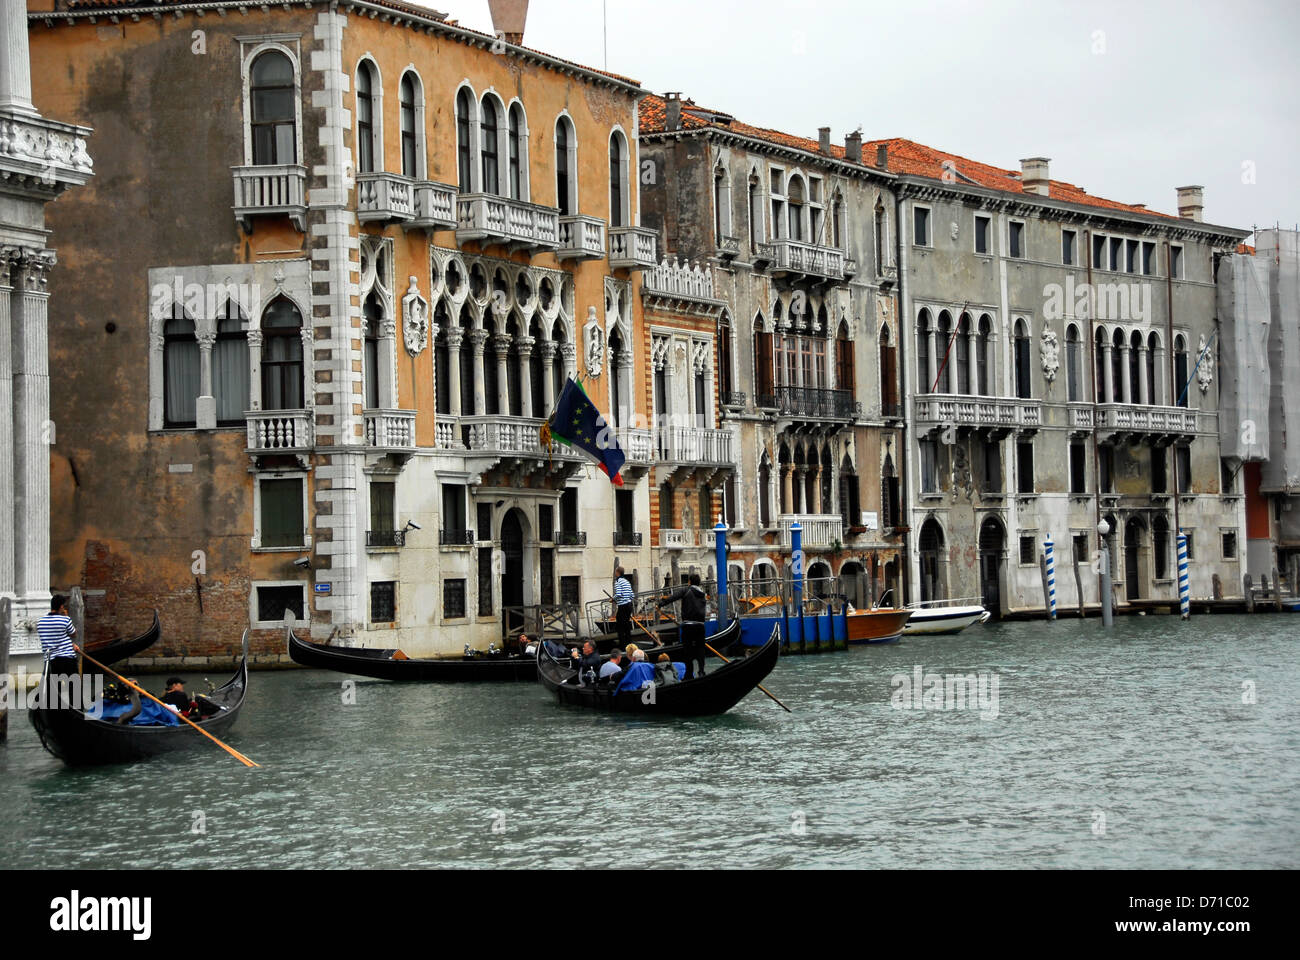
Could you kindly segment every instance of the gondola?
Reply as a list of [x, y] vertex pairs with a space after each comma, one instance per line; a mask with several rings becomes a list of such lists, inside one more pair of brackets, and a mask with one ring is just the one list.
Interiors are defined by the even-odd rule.
[[[44, 748], [70, 766], [90, 766], [132, 762], [176, 751], [212, 746], [212, 742], [183, 722], [176, 726], [136, 726], [103, 719], [93, 719], [61, 700], [57, 707], [32, 709], [27, 712]], [[219, 738], [232, 727], [244, 702], [248, 684], [248, 634], [245, 630], [240, 664], [234, 676], [225, 684], [206, 696], [220, 711], [196, 724], [202, 729]]]
[[779, 656], [779, 629], [774, 627], [767, 642], [747, 657], [739, 657], [697, 678], [654, 688], [653, 697], [642, 691], [613, 692], [607, 688], [592, 685], [582, 686], [577, 683], [577, 671], [538, 649], [538, 681], [556, 695], [560, 703], [613, 712], [686, 716], [700, 716], [724, 713], [746, 696], [773, 670]]
[[[351, 648], [319, 644], [300, 639], [290, 628], [287, 632], [288, 652], [294, 662], [304, 666], [397, 682], [415, 682], [534, 681], [537, 677], [537, 660], [531, 655], [501, 653], [497, 655], [481, 654], [459, 658], [419, 659], [400, 656], [397, 649]], [[737, 620], [708, 642], [720, 651], [739, 640], [740, 626]], [[684, 658], [684, 645], [676, 643], [653, 647], [637, 644], [656, 659], [662, 652], [679, 661]]]
[[[145, 632], [135, 637], [122, 637], [90, 644], [85, 647], [85, 653], [104, 664], [116, 663], [136, 655], [153, 645], [160, 638], [161, 632], [158, 610], [154, 609], [152, 624]], [[91, 671], [98, 671], [93, 665], [87, 662], [84, 669]]]

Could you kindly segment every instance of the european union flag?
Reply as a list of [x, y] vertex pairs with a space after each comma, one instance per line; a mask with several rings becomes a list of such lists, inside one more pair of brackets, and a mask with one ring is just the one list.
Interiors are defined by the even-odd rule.
[[626, 459], [612, 429], [582, 389], [573, 379], [568, 378], [550, 420], [550, 431], [552, 436], [571, 446], [575, 446], [592, 456], [616, 486], [622, 486], [624, 481], [619, 474]]

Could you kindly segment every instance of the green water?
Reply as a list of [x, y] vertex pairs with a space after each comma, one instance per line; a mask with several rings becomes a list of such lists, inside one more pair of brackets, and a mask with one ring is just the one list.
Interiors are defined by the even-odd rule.
[[[42, 750], [24, 714], [11, 713], [10, 742], [0, 749], [0, 862], [9, 867], [534, 867], [538, 866], [1208, 868], [1296, 867], [1300, 855], [1300, 676], [1297, 615], [1122, 618], [1109, 633], [1095, 620], [977, 626], [962, 634], [781, 661], [765, 684], [795, 710], [790, 715], [756, 692], [721, 718], [630, 720], [561, 707], [538, 685], [400, 685], [355, 678], [354, 704], [345, 704], [344, 676], [316, 671], [255, 673], [245, 708], [228, 741], [263, 766], [249, 771], [215, 747], [125, 767], [70, 771]], [[978, 710], [895, 709], [891, 676], [927, 673], [997, 676], [997, 718], [982, 719]]]

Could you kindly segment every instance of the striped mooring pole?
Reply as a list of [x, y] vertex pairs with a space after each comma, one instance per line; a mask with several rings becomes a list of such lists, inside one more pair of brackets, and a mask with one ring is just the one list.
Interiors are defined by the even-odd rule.
[[1190, 617], [1190, 598], [1187, 547], [1187, 537], [1180, 529], [1177, 539], [1178, 565], [1178, 583], [1181, 614], [1182, 618], [1186, 620]]
[[1054, 542], [1049, 534], [1044, 542], [1044, 546], [1047, 574], [1048, 593], [1049, 619], [1055, 620], [1057, 615], [1056, 606], [1056, 585], [1054, 559]]

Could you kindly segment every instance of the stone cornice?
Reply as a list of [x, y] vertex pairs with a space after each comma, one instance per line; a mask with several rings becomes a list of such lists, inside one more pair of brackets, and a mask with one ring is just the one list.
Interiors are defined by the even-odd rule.
[[93, 174], [93, 162], [86, 148], [86, 139], [92, 133], [90, 128], [32, 116], [0, 113], [0, 177], [10, 186], [15, 184], [27, 194], [55, 196], [69, 186], [84, 185]]
[[711, 126], [710, 127], [643, 133], [640, 137], [642, 142], [667, 141], [679, 141], [686, 138], [710, 140], [724, 144], [742, 146], [748, 151], [782, 159], [806, 166], [819, 165], [837, 174], [884, 182], [895, 180], [897, 175], [874, 168], [829, 156], [818, 152], [780, 145], [767, 140]]

